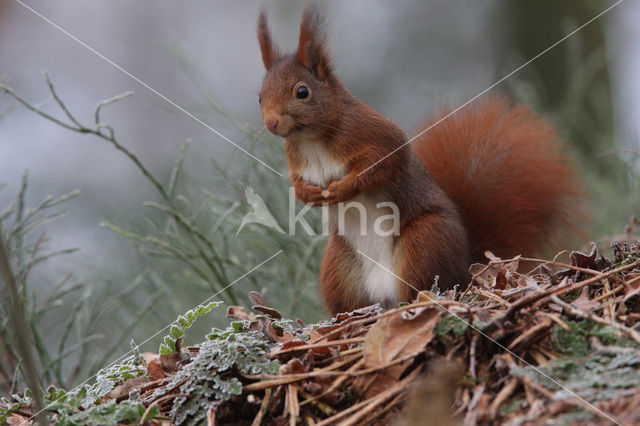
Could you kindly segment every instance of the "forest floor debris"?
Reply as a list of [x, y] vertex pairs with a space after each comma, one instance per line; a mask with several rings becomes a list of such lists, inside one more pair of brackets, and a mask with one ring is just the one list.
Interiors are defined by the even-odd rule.
[[[252, 292], [253, 313], [234, 305], [226, 312], [232, 320], [227, 329], [213, 329], [202, 344], [182, 348], [184, 331], [197, 317], [216, 306], [208, 305], [178, 319], [163, 343], [161, 354], [136, 353], [122, 363], [101, 371], [96, 382], [70, 392], [51, 387], [46, 394], [48, 419], [57, 424], [277, 424], [351, 425], [364, 424], [538, 424], [549, 422], [569, 424], [638, 424], [640, 415], [640, 245], [613, 243], [613, 256], [605, 259], [594, 244], [590, 253], [571, 252], [568, 261], [521, 258], [499, 259], [487, 252], [489, 263], [472, 266], [473, 283], [464, 291], [422, 292], [414, 303], [385, 311], [376, 305], [339, 315], [329, 321], [309, 325], [285, 318], [276, 310], [268, 307], [260, 295]], [[0, 402], [0, 420], [17, 425], [33, 416], [29, 392]]]

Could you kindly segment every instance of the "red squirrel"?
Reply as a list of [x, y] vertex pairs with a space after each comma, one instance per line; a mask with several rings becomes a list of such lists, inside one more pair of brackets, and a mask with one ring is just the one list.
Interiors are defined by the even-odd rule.
[[[259, 95], [264, 124], [269, 131], [284, 138], [291, 183], [299, 201], [316, 206], [329, 205], [331, 231], [323, 257], [320, 275], [321, 291], [327, 308], [333, 315], [376, 303], [387, 307], [410, 301], [418, 290], [430, 290], [437, 278], [440, 290], [468, 285], [470, 263], [482, 261], [487, 250], [501, 257], [532, 254], [541, 249], [558, 229], [572, 223], [581, 186], [565, 154], [561, 152], [554, 128], [524, 106], [513, 106], [503, 98], [490, 97], [463, 108], [407, 144], [409, 139], [400, 127], [352, 95], [335, 73], [327, 49], [321, 14], [312, 5], [303, 12], [297, 51], [283, 55], [272, 41], [264, 9], [259, 16], [257, 33], [266, 73]], [[398, 232], [372, 233], [375, 219], [395, 212], [391, 207], [379, 208], [385, 202], [399, 213]], [[337, 203], [356, 202], [363, 207], [344, 209], [343, 226], [338, 226]], [[430, 121], [436, 123], [444, 114]]]

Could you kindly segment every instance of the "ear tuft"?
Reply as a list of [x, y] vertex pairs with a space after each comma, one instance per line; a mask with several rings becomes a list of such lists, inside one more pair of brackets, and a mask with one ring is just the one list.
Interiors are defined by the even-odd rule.
[[332, 74], [332, 70], [330, 58], [326, 44], [326, 37], [324, 29], [324, 17], [313, 1], [305, 9], [302, 16], [300, 31], [300, 36], [297, 54], [298, 60], [318, 77], [323, 80], [329, 79]]
[[266, 12], [263, 7], [260, 12], [258, 20], [257, 34], [262, 55], [263, 62], [266, 69], [269, 70], [278, 58], [279, 54], [277, 47], [273, 43], [268, 25]]

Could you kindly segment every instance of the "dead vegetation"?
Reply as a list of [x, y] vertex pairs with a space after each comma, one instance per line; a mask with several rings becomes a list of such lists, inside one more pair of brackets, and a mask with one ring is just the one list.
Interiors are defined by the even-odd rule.
[[[489, 264], [472, 266], [473, 284], [463, 292], [422, 292], [415, 303], [384, 311], [376, 305], [340, 315], [330, 321], [311, 325], [284, 319], [278, 311], [267, 307], [258, 293], [251, 294], [254, 314], [236, 305], [227, 309], [232, 325], [226, 330], [213, 329], [203, 344], [184, 348], [179, 338], [173, 355], [146, 354], [135, 361], [142, 369], [141, 375], [113, 384], [97, 403], [114, 407], [132, 401], [139, 405], [136, 422], [152, 424], [308, 424], [321, 425], [392, 424], [542, 424], [549, 422], [572, 424], [637, 424], [640, 418], [640, 335], [637, 328], [640, 317], [640, 248], [637, 244], [613, 243], [613, 255], [606, 259], [594, 245], [590, 253], [571, 252], [567, 261], [522, 258], [500, 259], [489, 254]], [[15, 423], [28, 418], [31, 408], [14, 400], [3, 405], [10, 413], [7, 421]], [[50, 407], [49, 414], [54, 422], [61, 414]]]

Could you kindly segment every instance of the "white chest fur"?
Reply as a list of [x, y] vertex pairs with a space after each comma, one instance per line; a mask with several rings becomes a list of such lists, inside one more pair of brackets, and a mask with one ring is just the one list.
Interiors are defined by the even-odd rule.
[[326, 149], [323, 141], [316, 139], [306, 139], [301, 141], [299, 147], [301, 155], [306, 161], [306, 167], [302, 171], [302, 178], [309, 182], [326, 188], [332, 181], [341, 179], [346, 173], [344, 166], [332, 158]]
[[[369, 192], [360, 194], [353, 199], [340, 205], [331, 205], [329, 211], [330, 224], [333, 229], [337, 228], [339, 233], [346, 239], [355, 251], [359, 252], [360, 262], [352, 267], [360, 269], [359, 273], [353, 274], [357, 280], [354, 284], [362, 287], [367, 294], [371, 302], [380, 302], [388, 306], [394, 306], [398, 303], [397, 280], [393, 274], [387, 271], [394, 271], [393, 235], [376, 232], [375, 221], [382, 215], [389, 215], [389, 208], [379, 208], [378, 203], [387, 201], [382, 193]], [[302, 178], [309, 182], [326, 188], [333, 181], [338, 180], [345, 176], [346, 172], [344, 166], [335, 161], [326, 150], [322, 141], [314, 139], [309, 139], [300, 142], [299, 148], [307, 166], [301, 170]]]
[[358, 285], [363, 287], [372, 303], [380, 302], [386, 307], [395, 307], [398, 301], [397, 279], [394, 275], [394, 234], [386, 232], [380, 233], [375, 224], [376, 220], [383, 215], [390, 215], [390, 208], [379, 207], [379, 203], [387, 201], [381, 193], [370, 192], [360, 194], [342, 207], [338, 206], [330, 206], [330, 220], [331, 226], [337, 228], [339, 234], [343, 236], [358, 253], [361, 264], [352, 266], [355, 268], [360, 267], [359, 281]]

